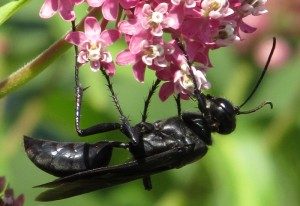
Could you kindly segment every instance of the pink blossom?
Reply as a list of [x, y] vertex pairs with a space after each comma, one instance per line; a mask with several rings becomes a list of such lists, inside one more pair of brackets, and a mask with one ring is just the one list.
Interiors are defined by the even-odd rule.
[[130, 19], [122, 21], [119, 22], [118, 27], [119, 31], [125, 34], [132, 35], [136, 35], [143, 31], [143, 27], [141, 26], [140, 21], [136, 18], [132, 18], [134, 19]]
[[174, 47], [172, 46], [173, 42], [167, 44], [160, 40], [156, 43], [152, 43], [146, 40], [142, 40], [142, 41], [138, 43], [138, 39], [136, 39], [133, 44], [136, 45], [131, 47], [133, 49], [123, 51], [118, 54], [116, 60], [117, 64], [122, 65], [133, 64], [133, 70], [135, 78], [142, 83], [144, 80], [144, 76], [146, 65], [152, 68], [161, 69], [166, 68], [169, 64], [169, 56], [174, 53]]
[[199, 2], [196, 0], [171, 0], [171, 3], [178, 6], [178, 5], [182, 4], [187, 8], [194, 8], [196, 6], [196, 2]]
[[195, 41], [199, 42], [203, 45], [207, 44], [212, 43], [214, 39], [213, 35], [217, 32], [218, 28], [218, 23], [213, 22], [206, 18], [186, 18], [183, 22], [181, 27], [181, 31], [185, 38], [189, 41]]
[[[142, 61], [147, 65], [150, 66], [154, 64], [155, 65], [161, 67], [166, 67], [168, 66], [168, 62], [165, 58], [165, 50], [168, 51], [168, 49], [165, 49], [163, 45], [158, 44], [154, 45], [150, 45], [148, 41], [146, 40], [145, 40], [141, 42], [143, 49]], [[169, 49], [172, 50], [172, 48]]]
[[141, 54], [134, 54], [127, 49], [119, 53], [116, 58], [116, 63], [119, 65], [133, 65], [133, 73], [136, 80], [140, 82], [144, 82], [144, 77], [146, 66], [146, 65], [141, 59]]
[[101, 28], [96, 18], [92, 17], [86, 17], [84, 24], [84, 32], [79, 31], [71, 32], [66, 36], [65, 40], [73, 44], [78, 46], [79, 52], [77, 61], [82, 64], [85, 64], [86, 62], [90, 62], [90, 66], [93, 71], [97, 71], [102, 68], [106, 70], [107, 74], [112, 75], [115, 73], [115, 68], [114, 64], [112, 60], [112, 56], [109, 51], [108, 52], [106, 47], [110, 45], [118, 39], [120, 35], [118, 31], [113, 29], [109, 30], [105, 30], [101, 33]]
[[71, 21], [75, 20], [75, 12], [73, 11], [74, 5], [77, 5], [83, 2], [85, 0], [45, 0], [45, 1], [40, 11], [40, 17], [45, 18], [49, 18], [53, 16], [56, 12], [59, 12], [60, 16], [65, 20], [67, 21]]
[[12, 189], [7, 186], [6, 188], [6, 184], [5, 177], [0, 177], [0, 205], [3, 206], [23, 206], [25, 199], [23, 194], [19, 195], [16, 199], [14, 196], [14, 192], [13, 189]]
[[167, 28], [171, 27], [175, 29], [179, 27], [179, 25], [175, 23], [177, 22], [174, 18], [170, 17], [168, 17], [168, 4], [166, 3], [159, 3], [152, 11], [151, 5], [149, 4], [144, 4], [143, 8], [142, 9], [142, 15], [141, 24], [144, 29], [150, 29], [153, 36], [156, 36], [161, 37], [163, 34], [163, 28]]
[[[157, 70], [166, 69], [164, 68], [168, 67], [175, 52], [174, 41], [167, 43], [163, 42], [162, 39], [156, 39], [155, 40], [145, 37], [150, 34], [145, 32], [135, 36], [131, 37], [129, 49], [124, 50], [118, 54], [116, 59], [116, 63], [120, 65], [129, 65], [127, 64], [133, 65], [133, 73], [136, 80], [142, 82], [144, 81], [144, 77], [146, 66], [152, 69]], [[142, 39], [148, 39], [148, 41]]]
[[6, 186], [6, 182], [5, 177], [0, 177], [0, 193], [1, 195]]
[[219, 30], [216, 36], [215, 37], [216, 41], [214, 42], [219, 46], [226, 46], [240, 40], [240, 38], [237, 34], [237, 25], [235, 21], [224, 21], [220, 23]]
[[234, 13], [234, 11], [230, 8], [229, 7], [229, 1], [227, 0], [203, 0], [201, 4], [202, 9], [201, 10], [201, 14], [204, 16], [209, 17], [215, 19], [228, 16]]
[[201, 43], [203, 42], [186, 40], [186, 52], [189, 59], [189, 61], [202, 65], [202, 68], [206, 68], [206, 69], [213, 66], [212, 65], [209, 58], [209, 47], [206, 46]]
[[[187, 99], [194, 92], [194, 86], [190, 72], [194, 71], [199, 89], [205, 89], [210, 86], [204, 75], [212, 65], [209, 56], [209, 52], [215, 49], [229, 45], [241, 40], [241, 33], [252, 33], [257, 29], [244, 22], [244, 18], [250, 15], [260, 15], [266, 13], [265, 4], [268, 0], [157, 0], [151, 1], [147, 0], [85, 0], [89, 6], [101, 9], [105, 22], [118, 20], [118, 28], [102, 31], [99, 24], [95, 18], [91, 17], [86, 18], [84, 32], [76, 31], [67, 35], [66, 40], [71, 43], [78, 46], [79, 52], [77, 61], [81, 64], [89, 62], [92, 70], [97, 71], [102, 67], [110, 76], [116, 72], [112, 56], [107, 47], [117, 40], [122, 32], [127, 46], [117, 55], [116, 63], [120, 65], [132, 65], [134, 77], [139, 83], [144, 81], [146, 68], [154, 70], [157, 77], [163, 81], [159, 95], [163, 101], [173, 94], [180, 94], [181, 98]], [[75, 20], [75, 15], [73, 9], [75, 5], [83, 2], [83, 0], [46, 0], [40, 12], [44, 18], [49, 18], [57, 11], [66, 20]], [[167, 43], [164, 39], [172, 39]], [[117, 17], [122, 17], [121, 22]]]
[[103, 17], [107, 20], [111, 21], [115, 21], [117, 18], [119, 10], [119, 3], [123, 9], [129, 9], [133, 7], [137, 4], [138, 0], [86, 0], [90, 7], [98, 7], [102, 6], [101, 10], [102, 10]]
[[195, 87], [190, 71], [191, 69], [196, 79], [197, 85], [199, 90], [204, 89], [210, 89], [210, 84], [207, 80], [203, 72], [200, 68], [196, 69], [194, 66], [190, 67], [189, 66], [184, 56], [180, 55], [179, 58], [181, 62], [179, 65], [172, 64], [168, 69], [157, 71], [156, 74], [159, 79], [166, 81], [161, 87], [159, 92], [159, 96], [162, 101], [165, 101], [170, 95], [175, 94], [180, 94], [181, 98], [186, 99], [193, 94], [194, 88]]
[[185, 69], [178, 70], [175, 74], [174, 77], [175, 91], [176, 93], [191, 94], [193, 93], [195, 86], [190, 73], [190, 69], [194, 72], [193, 73], [196, 79], [196, 81], [198, 88], [197, 87], [198, 90], [205, 89], [209, 89], [210, 87], [210, 83], [207, 81], [205, 76], [201, 70], [196, 70], [196, 69], [193, 65], [191, 68], [189, 68], [187, 64]]
[[266, 8], [265, 9], [265, 5], [267, 1], [268, 0], [260, 0], [252, 1], [252, 3], [248, 3], [248, 1], [244, 0], [242, 7], [242, 11], [243, 11], [245, 16], [251, 14], [255, 16], [256, 16], [267, 13], [268, 12]]

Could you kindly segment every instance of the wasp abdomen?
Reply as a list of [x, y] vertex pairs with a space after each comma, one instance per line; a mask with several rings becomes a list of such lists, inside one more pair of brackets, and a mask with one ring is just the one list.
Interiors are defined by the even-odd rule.
[[24, 136], [24, 142], [25, 150], [27, 154], [30, 159], [36, 166], [50, 174], [57, 176], [64, 176], [95, 168], [106, 166], [109, 164], [112, 154], [112, 150], [113, 148], [110, 142], [99, 142], [94, 144], [82, 143], [64, 143], [52, 141], [46, 141], [32, 138]]

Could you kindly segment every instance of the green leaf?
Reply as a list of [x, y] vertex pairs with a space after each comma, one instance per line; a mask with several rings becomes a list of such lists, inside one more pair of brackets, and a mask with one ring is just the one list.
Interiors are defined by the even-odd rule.
[[31, 0], [19, 0], [17, 1], [13, 1], [6, 4], [0, 7], [0, 25], [1, 25], [15, 13], [24, 6], [26, 6], [24, 5], [30, 1]]

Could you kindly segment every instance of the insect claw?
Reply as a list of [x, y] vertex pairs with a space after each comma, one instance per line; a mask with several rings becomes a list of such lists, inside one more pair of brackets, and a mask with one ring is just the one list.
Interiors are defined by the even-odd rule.
[[86, 91], [89, 87], [90, 89], [90, 86], [86, 86], [88, 87], [83, 88], [83, 91]]

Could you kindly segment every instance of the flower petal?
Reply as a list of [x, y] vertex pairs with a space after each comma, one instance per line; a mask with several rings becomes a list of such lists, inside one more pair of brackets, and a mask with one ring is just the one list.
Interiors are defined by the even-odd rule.
[[115, 66], [113, 62], [109, 63], [102, 63], [102, 68], [106, 71], [107, 75], [112, 76], [114, 75], [116, 70], [115, 67]]
[[135, 62], [137, 63], [133, 65], [133, 71], [135, 79], [140, 82], [144, 82], [144, 77], [146, 66], [142, 61], [137, 61], [139, 62]]
[[58, 0], [45, 0], [45, 1], [40, 10], [39, 14], [41, 18], [49, 18], [53, 16], [56, 12], [58, 9]]
[[240, 30], [244, 32], [245, 33], [252, 33], [256, 31], [258, 29], [247, 24], [243, 21], [241, 21], [240, 24]]
[[94, 41], [98, 41], [100, 37], [101, 29], [101, 28], [97, 19], [93, 17], [86, 17], [84, 24], [84, 28], [85, 34], [87, 38], [88, 39]]
[[137, 34], [143, 29], [140, 23], [137, 19], [130, 19], [126, 21], [121, 21], [118, 25], [118, 27], [119, 31], [125, 34], [131, 35], [135, 35]]
[[102, 9], [103, 17], [108, 20], [111, 21], [115, 21], [118, 15], [119, 5], [119, 1], [117, 0], [106, 0], [103, 4]]
[[86, 2], [87, 2], [89, 6], [94, 7], [99, 7], [103, 4], [104, 0], [86, 0]]
[[84, 0], [72, 0], [74, 4], [75, 3], [77, 5], [78, 5], [84, 2]]
[[145, 4], [142, 9], [142, 14], [146, 16], [150, 16], [152, 12], [151, 6], [149, 4]]
[[121, 4], [122, 8], [127, 9], [133, 8], [139, 1], [140, 0], [120, 0], [120, 6]]
[[82, 51], [80, 51], [78, 55], [77, 62], [81, 64], [84, 64], [89, 61], [87, 56], [86, 52]]
[[165, 14], [168, 10], [168, 4], [166, 3], [160, 3], [154, 10], [154, 11], [159, 12], [163, 14]]
[[129, 50], [125, 50], [121, 52], [117, 55], [116, 59], [116, 63], [119, 65], [124, 65], [133, 64], [137, 62], [137, 60], [136, 55], [132, 54]]
[[167, 82], [163, 83], [160, 89], [159, 94], [159, 98], [162, 100], [160, 101], [165, 101], [170, 96], [174, 93], [174, 86], [172, 82]]
[[150, 38], [146, 31], [141, 33], [137, 35], [133, 36], [132, 37], [128, 47], [130, 51], [134, 54], [138, 54], [139, 53], [148, 45], [149, 45], [148, 40], [150, 40], [151, 36]]
[[111, 30], [106, 30], [101, 33], [100, 37], [106, 45], [110, 45], [114, 42], [119, 38], [120, 38], [120, 32], [118, 30], [114, 29], [109, 29]]
[[78, 31], [74, 32], [71, 32], [68, 34], [67, 35], [65, 38], [66, 41], [70, 43], [78, 46], [83, 44], [83, 43], [87, 41], [87, 39], [85, 35], [85, 33]]
[[172, 81], [173, 79], [173, 73], [169, 70], [171, 69], [163, 69], [156, 72], [156, 74], [157, 78], [161, 80], [168, 81]]
[[75, 20], [75, 12], [73, 11], [74, 5], [74, 3], [69, 0], [60, 0], [59, 8], [58, 8], [60, 16], [65, 20], [67, 21], [71, 21]]
[[19, 195], [15, 200], [14, 199], [13, 206], [23, 206], [25, 201], [25, 198], [23, 194]]
[[94, 72], [96, 72], [100, 70], [101, 63], [99, 62], [101, 61], [90, 61], [90, 69]]

